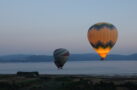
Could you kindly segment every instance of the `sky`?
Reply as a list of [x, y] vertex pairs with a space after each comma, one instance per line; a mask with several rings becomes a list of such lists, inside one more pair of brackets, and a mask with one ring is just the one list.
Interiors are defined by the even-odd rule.
[[95, 52], [90, 45], [87, 38], [87, 32], [90, 26], [98, 22], [107, 22], [112, 23], [118, 30], [119, 36], [117, 42], [109, 54], [128, 54], [137, 53], [137, 0], [0, 0], [0, 55], [19, 54], [25, 54], [52, 55], [53, 51], [58, 48], [64, 48], [68, 49], [72, 53], [95, 53]]

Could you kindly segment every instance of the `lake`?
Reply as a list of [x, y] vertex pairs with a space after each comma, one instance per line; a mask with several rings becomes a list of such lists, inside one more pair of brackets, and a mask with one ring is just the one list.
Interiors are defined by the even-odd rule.
[[48, 62], [32, 63], [0, 63], [0, 74], [14, 74], [18, 71], [39, 71], [40, 74], [76, 74], [93, 75], [137, 75], [137, 61], [69, 61], [63, 66], [65, 67], [61, 70], [58, 70], [53, 62]]

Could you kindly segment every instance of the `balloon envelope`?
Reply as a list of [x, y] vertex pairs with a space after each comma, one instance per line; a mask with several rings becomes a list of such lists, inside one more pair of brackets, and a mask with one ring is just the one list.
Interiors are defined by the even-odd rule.
[[99, 55], [101, 58], [101, 60], [104, 60], [105, 59], [107, 55], [115, 44], [117, 40], [118, 34], [117, 30], [115, 26], [109, 23], [101, 22], [103, 23], [99, 23], [95, 24], [89, 28], [88, 33], [88, 39], [91, 45]]
[[56, 49], [54, 52], [54, 60], [55, 58], [54, 62], [57, 67], [61, 69], [62, 69], [62, 68], [66, 62], [69, 56], [69, 51], [63, 48], [58, 48], [60, 49]]

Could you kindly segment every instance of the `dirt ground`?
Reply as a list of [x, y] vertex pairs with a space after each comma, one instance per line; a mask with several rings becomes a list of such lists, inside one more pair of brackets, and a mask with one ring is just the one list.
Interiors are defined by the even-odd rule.
[[137, 90], [137, 76], [129, 76], [131, 77], [125, 76], [97, 76], [79, 75], [42, 75], [34, 77], [26, 76], [8, 75], [0, 75], [0, 90]]

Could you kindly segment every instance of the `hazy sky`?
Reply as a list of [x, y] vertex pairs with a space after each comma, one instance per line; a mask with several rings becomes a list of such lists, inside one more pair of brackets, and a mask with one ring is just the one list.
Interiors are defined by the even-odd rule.
[[137, 52], [137, 0], [0, 0], [0, 55], [11, 54], [52, 54], [54, 49], [62, 47], [68, 49], [72, 53], [95, 53], [91, 47], [87, 39], [87, 32], [89, 27], [94, 24], [98, 22], [109, 22], [113, 24], [117, 27], [119, 34], [118, 41], [110, 53], [120, 54], [118, 53], [125, 54], [129, 54]]

